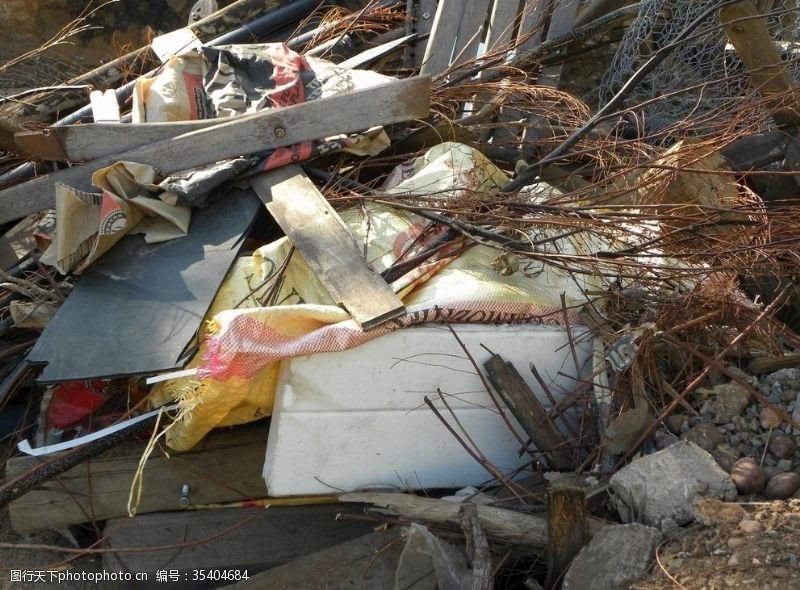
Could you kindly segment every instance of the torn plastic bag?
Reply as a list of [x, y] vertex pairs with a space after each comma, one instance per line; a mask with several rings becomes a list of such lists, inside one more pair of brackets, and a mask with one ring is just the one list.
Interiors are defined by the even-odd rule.
[[433, 535], [425, 526], [413, 523], [404, 530], [405, 544], [398, 562], [395, 578], [394, 590], [400, 590], [413, 587], [418, 582], [421, 572], [433, 571], [435, 575], [436, 587], [440, 590], [460, 590], [471, 586], [471, 573], [467, 565], [465, 556], [458, 548]]
[[[492, 266], [498, 251], [488, 246], [456, 243], [390, 283], [410, 312], [405, 316], [365, 333], [333, 299], [297, 252], [279, 273], [293, 247], [286, 237], [258, 249], [251, 258], [242, 258], [228, 275], [208, 315], [208, 337], [188, 367], [200, 369], [202, 378], [183, 378], [161, 383], [154, 390], [153, 404], [160, 405], [171, 399], [180, 400], [184, 418], [166, 435], [169, 446], [179, 451], [191, 448], [212, 429], [262, 417], [271, 414], [281, 360], [288, 357], [349, 349], [406, 325], [438, 321], [454, 323], [559, 323], [564, 319], [560, 294], [565, 293], [568, 308], [585, 300], [582, 290], [595, 287], [596, 278], [587, 275], [573, 276], [555, 267], [536, 268], [532, 276], [522, 271], [504, 275]], [[420, 216], [368, 202], [363, 208], [345, 210], [339, 214], [375, 270], [383, 273], [404, 255], [410, 255], [441, 237], [442, 230]], [[418, 191], [450, 191], [448, 198], [458, 198], [490, 183], [503, 183], [502, 173], [474, 149], [458, 144], [443, 144], [428, 151], [417, 171], [430, 179]], [[585, 251], [593, 246], [572, 235], [557, 241], [562, 252]], [[437, 168], [443, 184], [436, 185], [433, 166]], [[460, 179], [457, 190], [452, 180], [453, 175]], [[279, 274], [281, 283], [272, 289]]]
[[136, 232], [145, 233], [147, 243], [159, 242], [186, 235], [189, 226], [190, 212], [188, 208], [170, 205], [150, 196], [150, 191], [160, 190], [155, 183], [159, 180], [157, 173], [152, 167], [128, 162], [119, 162], [111, 166], [99, 170], [92, 175], [92, 183], [102, 189], [99, 194], [80, 191], [59, 183], [55, 187], [56, 214], [57, 224], [53, 241], [42, 257], [42, 262], [54, 267], [62, 274], [81, 272], [129, 233]]

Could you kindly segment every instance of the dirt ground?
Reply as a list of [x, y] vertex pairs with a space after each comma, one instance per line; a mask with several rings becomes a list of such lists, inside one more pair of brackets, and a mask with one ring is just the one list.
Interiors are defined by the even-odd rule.
[[[60, 583], [55, 581], [46, 583], [12, 582], [12, 571], [46, 571], [45, 578], [49, 580], [51, 571], [70, 571], [102, 572], [102, 561], [100, 557], [76, 555], [43, 550], [27, 549], [17, 547], [12, 549], [0, 548], [0, 590], [22, 589], [57, 588], [69, 590], [82, 590], [101, 587], [93, 581], [64, 581]], [[0, 513], [0, 544], [11, 544], [71, 546], [66, 537], [54, 531], [44, 531], [27, 535], [21, 535], [12, 530], [8, 509], [4, 508]]]
[[669, 538], [659, 547], [653, 575], [648, 579], [632, 585], [630, 590], [663, 590], [683, 587], [688, 590], [769, 589], [800, 589], [800, 569], [797, 564], [800, 553], [800, 498], [785, 501], [738, 503], [725, 503], [709, 499], [700, 506], [701, 518], [706, 524], [698, 523]]

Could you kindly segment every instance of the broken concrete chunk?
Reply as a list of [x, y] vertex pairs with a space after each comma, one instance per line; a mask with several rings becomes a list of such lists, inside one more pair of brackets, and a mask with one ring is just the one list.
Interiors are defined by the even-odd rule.
[[581, 590], [590, 588], [594, 590], [614, 590], [627, 588], [630, 583], [646, 574], [652, 561], [655, 549], [663, 536], [657, 529], [640, 524], [628, 524], [626, 525], [610, 525], [602, 528], [575, 558], [565, 576], [562, 588], [566, 590]]
[[715, 424], [724, 424], [730, 422], [736, 416], [740, 415], [747, 405], [750, 397], [748, 392], [739, 384], [731, 382], [714, 386], [710, 391], [712, 398], [708, 408]]
[[622, 518], [627, 521], [637, 520], [653, 526], [660, 526], [662, 519], [671, 518], [681, 526], [694, 520], [694, 504], [698, 499], [706, 497], [731, 500], [736, 497], [736, 490], [728, 475], [714, 460], [711, 455], [693, 443], [684, 441], [675, 444], [661, 451], [642, 458], [623, 468], [611, 478], [610, 483], [615, 494], [615, 502]]

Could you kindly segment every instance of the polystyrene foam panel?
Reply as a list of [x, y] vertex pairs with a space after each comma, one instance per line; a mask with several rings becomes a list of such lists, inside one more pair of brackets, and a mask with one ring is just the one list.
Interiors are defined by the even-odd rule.
[[[473, 459], [426, 405], [423, 398], [427, 395], [456, 430], [460, 429], [437, 395], [440, 390], [466, 431], [484, 455], [499, 468], [508, 472], [530, 461], [530, 455], [519, 456], [520, 445], [499, 414], [469, 359], [446, 326], [427, 325], [399, 330], [351, 350], [296, 358], [284, 362], [279, 380], [263, 473], [270, 495], [321, 494], [389, 486], [405, 489], [478, 485], [492, 476]], [[555, 395], [575, 389], [577, 375], [588, 375], [592, 344], [582, 328], [572, 329], [580, 371], [575, 366], [565, 329], [553, 326], [528, 326], [461, 325], [453, 327], [481, 368], [490, 355], [481, 344], [513, 364], [546, 407], [551, 405], [528, 369], [533, 362]], [[511, 421], [524, 441], [527, 437], [512, 416]]]

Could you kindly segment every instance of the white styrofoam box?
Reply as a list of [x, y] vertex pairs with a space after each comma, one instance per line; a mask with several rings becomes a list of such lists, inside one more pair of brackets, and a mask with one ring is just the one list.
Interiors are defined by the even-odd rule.
[[[270, 496], [321, 494], [389, 486], [402, 489], [449, 488], [477, 485], [492, 478], [465, 450], [423, 401], [427, 395], [458, 432], [459, 428], [437, 394], [440, 389], [459, 420], [482, 453], [496, 466], [508, 472], [530, 461], [530, 455], [519, 456], [520, 445], [499, 414], [469, 359], [446, 326], [428, 325], [398, 330], [351, 350], [295, 358], [284, 361], [279, 378], [263, 473]], [[533, 362], [554, 395], [575, 389], [575, 375], [588, 375], [592, 345], [583, 328], [572, 328], [580, 372], [576, 369], [565, 330], [556, 326], [461, 325], [453, 327], [481, 369], [490, 355], [481, 344], [513, 364], [546, 407], [551, 405], [528, 369]], [[506, 410], [522, 440], [528, 438]]]

